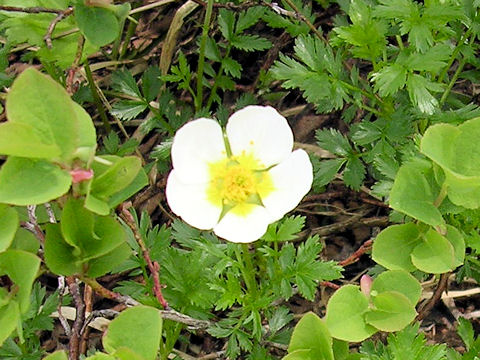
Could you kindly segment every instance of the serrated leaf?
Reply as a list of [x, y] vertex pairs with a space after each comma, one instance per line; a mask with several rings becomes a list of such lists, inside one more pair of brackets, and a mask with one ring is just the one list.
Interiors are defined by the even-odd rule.
[[375, 83], [375, 90], [378, 91], [381, 96], [389, 96], [394, 94], [405, 86], [406, 80], [407, 71], [402, 65], [394, 63], [394, 64], [385, 66], [380, 70], [372, 75], [372, 79]]
[[222, 61], [223, 66], [226, 73], [231, 75], [234, 78], [239, 78], [241, 77], [241, 73], [242, 67], [237, 61], [229, 57], [225, 57]]
[[354, 190], [358, 190], [361, 186], [365, 177], [366, 172], [365, 167], [361, 161], [358, 157], [354, 156], [355, 157], [349, 157], [346, 163], [345, 168], [343, 172], [343, 180], [346, 185]]
[[318, 146], [336, 155], [347, 157], [352, 151], [351, 145], [346, 137], [342, 135], [339, 131], [333, 128], [327, 129], [317, 130], [315, 134]]
[[335, 176], [339, 171], [342, 166], [347, 160], [340, 158], [338, 159], [334, 159], [324, 160], [320, 162], [317, 168], [314, 173], [314, 184], [319, 187], [327, 185]]
[[442, 91], [443, 87], [439, 84], [434, 83], [422, 76], [417, 74], [410, 74], [407, 79], [406, 85], [409, 95], [411, 101], [419, 108], [421, 112], [428, 114], [432, 114], [438, 106], [438, 100], [430, 92], [437, 92]]
[[135, 118], [147, 108], [147, 104], [142, 101], [125, 100], [121, 100], [113, 104], [111, 111], [110, 109], [111, 114], [117, 117], [121, 120], [130, 120]]
[[257, 35], [235, 35], [231, 40], [232, 46], [241, 50], [249, 52], [254, 51], [260, 51], [265, 50], [271, 48], [272, 44], [270, 41]]
[[111, 82], [112, 80], [112, 88], [117, 91], [130, 96], [137, 98], [141, 98], [141, 94], [135, 79], [132, 75], [129, 70], [118, 70], [113, 72]]
[[265, 10], [265, 8], [261, 6], [254, 6], [245, 11], [242, 11], [238, 16], [237, 23], [236, 21], [235, 31], [237, 34], [249, 28], [257, 23], [262, 16]]

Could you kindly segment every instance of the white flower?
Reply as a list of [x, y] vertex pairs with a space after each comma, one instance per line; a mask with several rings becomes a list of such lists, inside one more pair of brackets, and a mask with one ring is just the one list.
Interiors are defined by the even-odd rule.
[[232, 242], [247, 243], [259, 239], [266, 231], [269, 224], [280, 219], [288, 212], [294, 209], [310, 189], [313, 180], [312, 165], [306, 152], [302, 150], [293, 150], [293, 134], [285, 118], [272, 107], [248, 106], [233, 114], [229, 119], [224, 132], [216, 121], [204, 118], [191, 121], [178, 130], [173, 140], [171, 152], [173, 168], [167, 180], [166, 195], [171, 210], [189, 224], [203, 230], [213, 229], [216, 235]]

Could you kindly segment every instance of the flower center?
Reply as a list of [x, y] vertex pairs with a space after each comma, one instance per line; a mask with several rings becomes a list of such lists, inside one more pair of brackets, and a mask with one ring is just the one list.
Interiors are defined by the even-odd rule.
[[227, 158], [209, 164], [210, 176], [210, 180], [207, 192], [207, 197], [209, 201], [218, 206], [222, 206], [225, 211], [232, 211], [238, 214], [246, 215], [253, 206], [251, 205], [262, 205], [261, 199], [274, 190], [273, 183], [270, 174], [264, 170], [266, 168], [253, 155], [243, 153], [240, 155]]

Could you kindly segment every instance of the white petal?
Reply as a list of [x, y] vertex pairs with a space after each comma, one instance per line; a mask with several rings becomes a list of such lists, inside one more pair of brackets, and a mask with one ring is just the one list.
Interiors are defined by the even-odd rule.
[[214, 228], [214, 231], [216, 235], [232, 242], [239, 243], [249, 243], [257, 240], [265, 233], [270, 222], [271, 217], [264, 207], [253, 205], [250, 213], [246, 215], [238, 215], [231, 211], [227, 212], [226, 214]]
[[226, 131], [233, 155], [238, 155], [245, 151], [248, 153], [252, 153], [267, 167], [279, 163], [287, 157], [292, 150], [293, 146], [293, 133], [286, 119], [273, 108], [266, 106], [248, 106], [236, 112], [230, 117], [226, 127]]
[[208, 163], [218, 161], [226, 156], [226, 152], [222, 129], [216, 121], [209, 119], [202, 118], [190, 122], [186, 124], [178, 130], [174, 137], [171, 151], [172, 163], [178, 177], [185, 183], [202, 183], [207, 182], [209, 177], [208, 168]]
[[313, 172], [312, 165], [308, 156], [304, 150], [299, 149], [291, 153], [290, 156], [278, 165], [269, 170], [275, 190], [262, 199], [263, 204], [271, 214], [273, 218], [272, 222], [280, 219], [288, 212], [294, 209], [308, 192], [311, 187], [313, 179]]
[[207, 199], [207, 194], [206, 190], [208, 183], [194, 184], [185, 184], [178, 178], [176, 170], [172, 170], [169, 175], [166, 188], [166, 195], [167, 201], [172, 211], [186, 222], [192, 226], [203, 230], [212, 229], [218, 222], [222, 209], [221, 203], [216, 206]]

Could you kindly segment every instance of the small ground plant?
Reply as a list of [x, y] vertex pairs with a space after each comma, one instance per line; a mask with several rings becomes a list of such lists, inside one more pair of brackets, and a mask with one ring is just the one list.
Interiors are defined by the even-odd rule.
[[[295, 360], [437, 360], [478, 359], [480, 344], [474, 330], [475, 301], [459, 309], [445, 290], [454, 286], [463, 294], [476, 294], [468, 285], [480, 281], [480, 155], [476, 143], [480, 135], [480, 109], [476, 104], [476, 86], [480, 65], [477, 58], [479, 2], [468, 0], [427, 0], [249, 1], [188, 0], [183, 3], [98, 0], [0, 0], [0, 81], [2, 98], [0, 133], [0, 359], [34, 360], [276, 359]], [[435, 342], [422, 323], [441, 298], [448, 308], [445, 322], [457, 321], [452, 337], [462, 341], [460, 346]]]

